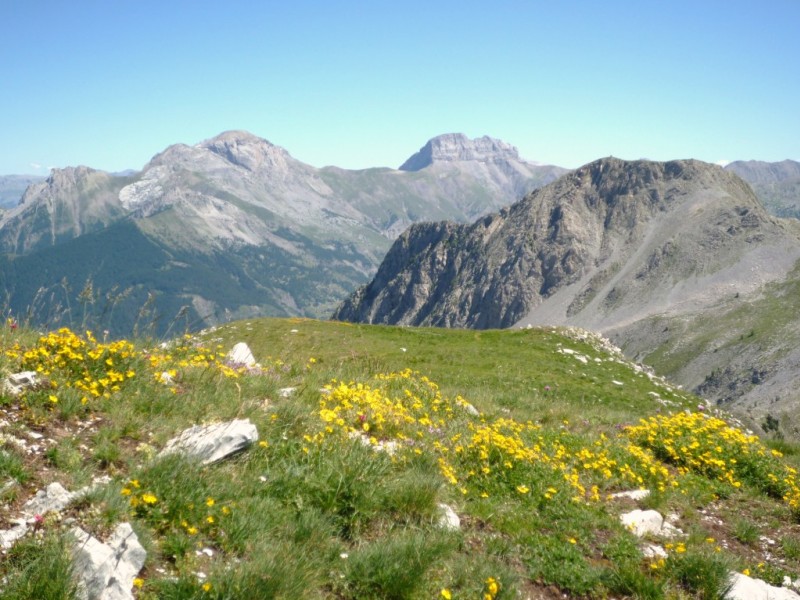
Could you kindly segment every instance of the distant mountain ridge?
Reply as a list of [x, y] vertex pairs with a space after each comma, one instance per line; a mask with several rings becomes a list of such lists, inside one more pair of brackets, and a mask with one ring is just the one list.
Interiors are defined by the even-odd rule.
[[776, 216], [800, 218], [800, 162], [789, 160], [779, 162], [747, 161], [736, 161], [726, 165], [726, 169], [736, 173], [750, 184], [759, 198], [770, 212]]
[[[735, 312], [745, 306], [788, 296], [784, 286], [800, 277], [800, 222], [771, 217], [742, 178], [715, 165], [689, 160], [662, 163], [605, 158], [583, 166], [495, 214], [482, 217], [471, 225], [444, 222], [414, 225], [395, 242], [370, 284], [359, 289], [336, 310], [333, 318], [353, 322], [481, 328], [539, 325], [575, 325], [610, 335], [631, 356], [647, 360], [693, 388], [703, 388], [712, 399], [748, 406], [764, 415], [764, 401], [752, 402], [764, 389], [779, 399], [769, 409], [778, 412], [800, 405], [800, 397], [791, 382], [778, 374], [798, 371], [800, 359], [791, 331], [800, 330], [800, 318], [790, 312], [782, 322], [759, 323], [762, 332], [776, 327], [783, 331], [783, 340], [762, 346], [747, 343], [754, 321]], [[715, 338], [703, 337], [724, 315], [727, 328]], [[716, 339], [725, 345], [713, 352], [706, 347]], [[758, 386], [751, 384], [753, 368], [761, 373]], [[787, 350], [778, 358], [777, 346]], [[683, 360], [670, 360], [678, 352]]]
[[0, 175], [0, 209], [5, 208], [9, 208], [17, 205], [26, 189], [31, 185], [40, 182], [46, 178], [42, 176], [32, 175], [15, 175]]
[[[318, 169], [293, 158], [286, 150], [246, 131], [230, 131], [193, 145], [175, 144], [156, 154], [140, 173], [116, 176], [86, 167], [55, 169], [47, 179], [28, 187], [20, 204], [0, 216], [0, 250], [6, 255], [0, 266], [0, 282], [15, 312], [25, 311], [44, 293], [62, 294], [63, 280], [78, 290], [89, 280], [115, 286], [126, 293], [127, 308], [115, 308], [116, 320], [153, 294], [153, 304], [161, 315], [182, 311], [192, 323], [209, 324], [243, 316], [268, 315], [323, 316], [374, 271], [394, 238], [412, 222], [445, 219], [466, 221], [507, 204], [564, 173], [564, 169], [527, 163], [508, 144], [487, 138], [472, 140], [460, 134], [431, 139], [430, 146], [447, 146], [455, 152], [447, 162], [434, 156], [431, 164], [412, 172], [385, 168], [350, 171], [334, 167]], [[143, 271], [136, 255], [151, 257], [150, 270]], [[98, 256], [96, 240], [102, 238], [104, 250]], [[58, 267], [58, 256], [70, 258]]]

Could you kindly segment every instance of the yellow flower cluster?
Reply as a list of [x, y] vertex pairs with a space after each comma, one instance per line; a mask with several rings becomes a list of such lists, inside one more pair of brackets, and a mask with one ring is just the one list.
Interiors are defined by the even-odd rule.
[[129, 481], [127, 486], [122, 488], [121, 494], [129, 498], [129, 504], [135, 513], [144, 510], [158, 503], [158, 498], [152, 493], [148, 491], [141, 491], [141, 486], [138, 480], [134, 479]]
[[89, 330], [83, 336], [79, 336], [66, 327], [40, 337], [34, 348], [23, 349], [18, 342], [4, 352], [7, 357], [20, 360], [21, 369], [36, 371], [49, 379], [53, 388], [62, 386], [79, 390], [85, 394], [83, 400], [85, 404], [89, 397], [108, 397], [121, 389], [122, 384], [136, 375], [135, 370], [131, 368], [137, 354], [132, 344], [125, 340], [108, 343], [99, 343]]
[[626, 434], [636, 443], [651, 450], [660, 460], [677, 466], [681, 472], [695, 472], [738, 488], [744, 483], [748, 484], [771, 496], [782, 498], [796, 516], [800, 516], [800, 483], [795, 469], [783, 462], [781, 453], [765, 447], [756, 435], [749, 435], [737, 428], [729, 426], [724, 420], [701, 413], [681, 413], [652, 417], [635, 426], [627, 427]]
[[605, 487], [654, 484], [661, 489], [676, 483], [669, 481], [669, 471], [647, 450], [630, 444], [627, 448], [602, 436], [589, 447], [582, 445], [566, 432], [546, 432], [532, 422], [522, 423], [510, 418], [499, 418], [491, 422], [469, 419], [466, 400], [458, 396], [453, 400], [442, 395], [437, 384], [419, 373], [407, 369], [396, 373], [378, 374], [368, 383], [334, 381], [325, 387], [319, 402], [320, 427], [305, 436], [305, 442], [321, 444], [328, 438], [359, 437], [379, 448], [391, 449], [395, 461], [408, 455], [429, 452], [436, 456], [442, 476], [464, 494], [474, 493], [486, 498], [498, 488], [524, 496], [531, 496], [533, 482], [525, 478], [530, 471], [545, 469], [549, 485], [536, 491], [537, 497], [548, 500], [559, 495], [573, 500], [601, 501], [599, 484]]
[[[4, 351], [6, 357], [19, 362], [19, 369], [35, 371], [46, 377], [51, 389], [65, 388], [79, 391], [84, 404], [93, 398], [108, 398], [121, 391], [127, 382], [135, 378], [138, 370], [152, 370], [152, 378], [159, 379], [165, 371], [173, 378], [177, 375], [177, 368], [213, 368], [227, 377], [238, 377], [242, 369], [234, 369], [224, 363], [225, 354], [194, 344], [189, 336], [185, 337], [182, 344], [170, 349], [158, 349], [144, 352], [136, 349], [130, 341], [122, 340], [105, 343], [99, 342], [89, 330], [82, 337], [66, 327], [40, 337], [33, 347], [23, 347], [18, 340]], [[50, 393], [47, 397], [52, 404], [58, 403], [58, 397]]]

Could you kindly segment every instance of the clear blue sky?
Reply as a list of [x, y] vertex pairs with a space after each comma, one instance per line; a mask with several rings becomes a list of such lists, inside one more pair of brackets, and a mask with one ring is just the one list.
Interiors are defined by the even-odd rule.
[[736, 159], [800, 159], [800, 0], [683, 0], [483, 1], [461, 0], [355, 1], [5, 0], [0, 5], [0, 173], [47, 173], [47, 168], [82, 164], [111, 171], [141, 167], [155, 154], [174, 142], [193, 144], [229, 129], [245, 129], [287, 149], [294, 157], [318, 167], [333, 164], [348, 168], [397, 166], [433, 136], [450, 131], [497, 137], [517, 146], [526, 159], [574, 167], [605, 155], [662, 160], [693, 157], [711, 162]]

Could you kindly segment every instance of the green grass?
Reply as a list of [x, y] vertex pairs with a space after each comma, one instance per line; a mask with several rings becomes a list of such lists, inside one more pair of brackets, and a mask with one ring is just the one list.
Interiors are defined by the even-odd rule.
[[[101, 473], [112, 480], [69, 508], [68, 515], [102, 539], [120, 521], [130, 521], [148, 552], [138, 599], [335, 598], [509, 598], [563, 595], [572, 598], [718, 598], [731, 564], [754, 570], [761, 559], [759, 543], [745, 543], [745, 530], [770, 531], [780, 543], [781, 573], [799, 575], [798, 527], [788, 506], [759, 487], [757, 473], [744, 479], [742, 490], [698, 472], [678, 473], [677, 464], [657, 462], [643, 447], [633, 454], [623, 426], [652, 415], [678, 414], [697, 406], [698, 399], [650, 378], [620, 358], [557, 330], [469, 331], [361, 326], [297, 319], [265, 319], [234, 323], [200, 335], [204, 349], [193, 348], [196, 339], [125, 356], [105, 353], [87, 368], [94, 378], [104, 376], [107, 358], [128, 376], [117, 391], [88, 399], [54, 367], [51, 389], [33, 392], [21, 399], [0, 398], [0, 409], [17, 436], [32, 428], [51, 440], [41, 454], [23, 455], [9, 445], [0, 455], [0, 475], [25, 483], [11, 494], [17, 504], [54, 479], [73, 489]], [[63, 535], [67, 525], [52, 517], [0, 564], [0, 578], [7, 578], [15, 598], [51, 597], [43, 586], [50, 580], [64, 583], [63, 598], [72, 598]], [[190, 425], [247, 417], [259, 428], [259, 444], [218, 464], [204, 465], [183, 456], [156, 457], [164, 443]], [[642, 555], [636, 538], [619, 523], [619, 515], [635, 503], [606, 499], [609, 493], [644, 486], [655, 492], [642, 506], [679, 514], [681, 527], [692, 535], [660, 565]], [[247, 342], [262, 365], [262, 371], [229, 378], [213, 359], [239, 341]], [[1, 370], [19, 370], [25, 349], [37, 346], [35, 334], [2, 332]], [[364, 433], [363, 439], [351, 439], [322, 411], [346, 405], [337, 415]], [[450, 532], [439, 525], [441, 502], [450, 505], [461, 517], [461, 529]], [[771, 444], [791, 461], [798, 459], [792, 444]], [[397, 441], [396, 453], [375, 450], [379, 441]], [[712, 526], [708, 511], [727, 519], [724, 526]], [[159, 381], [162, 371], [174, 371], [172, 385]], [[402, 403], [418, 402], [417, 412], [401, 412]], [[407, 368], [419, 373], [380, 378], [379, 373], [402, 373]], [[482, 413], [474, 417], [457, 396]], [[284, 398], [281, 388], [296, 388]]]

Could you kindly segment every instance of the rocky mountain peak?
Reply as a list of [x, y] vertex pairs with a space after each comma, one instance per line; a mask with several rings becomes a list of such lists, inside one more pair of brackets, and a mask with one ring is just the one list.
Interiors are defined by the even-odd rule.
[[284, 171], [288, 169], [287, 160], [291, 158], [286, 150], [246, 131], [235, 130], [225, 132], [208, 140], [201, 142], [197, 147], [209, 150], [234, 164], [250, 171], [273, 170]]
[[517, 148], [505, 142], [488, 136], [472, 139], [461, 133], [451, 133], [435, 137], [428, 141], [421, 149], [402, 164], [398, 169], [406, 171], [418, 171], [437, 162], [467, 161], [496, 162], [506, 160], [521, 161]]

